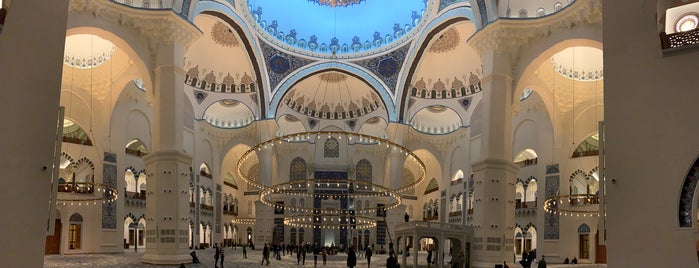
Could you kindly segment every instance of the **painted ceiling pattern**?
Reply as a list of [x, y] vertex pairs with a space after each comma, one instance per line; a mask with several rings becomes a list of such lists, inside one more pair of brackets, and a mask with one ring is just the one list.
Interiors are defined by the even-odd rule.
[[308, 1], [313, 2], [319, 5], [324, 5], [334, 7], [346, 7], [352, 5], [359, 4], [367, 0], [310, 0]]
[[212, 26], [211, 33], [212, 39], [218, 44], [227, 47], [239, 47], [239, 42], [236, 37], [236, 34], [224, 24], [221, 22], [217, 22]]
[[409, 50], [410, 44], [407, 44], [402, 47], [382, 56], [370, 59], [355, 62], [355, 63], [368, 69], [377, 76], [387, 85], [389, 90], [394, 94], [395, 94], [398, 76], [403, 65]]
[[305, 59], [293, 56], [276, 49], [264, 42], [260, 41], [260, 43], [266, 64], [271, 88], [275, 88], [288, 74], [300, 68], [313, 62], [312, 60]]
[[[449, 87], [449, 79], [445, 79], [446, 83], [439, 79], [433, 82], [432, 79], [428, 79], [430, 86], [421, 78], [411, 86], [410, 95], [412, 97], [428, 99], [446, 99], [457, 98], [478, 93], [482, 91], [481, 80], [477, 75], [471, 72], [466, 83], [455, 77], [451, 82]], [[466, 80], [466, 74], [462, 77]]]
[[241, 74], [237, 73], [233, 75], [227, 73], [224, 77], [222, 72], [216, 72], [212, 70], [207, 73], [202, 77], [201, 76], [198, 64], [196, 66], [189, 68], [185, 75], [185, 84], [195, 88], [214, 92], [231, 93], [245, 93], [256, 92], [256, 82], [253, 77], [246, 73]]

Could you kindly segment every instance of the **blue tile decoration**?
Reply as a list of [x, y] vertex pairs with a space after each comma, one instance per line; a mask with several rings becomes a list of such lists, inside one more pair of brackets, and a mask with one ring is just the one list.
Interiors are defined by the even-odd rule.
[[260, 40], [259, 42], [263, 52], [267, 67], [271, 88], [275, 88], [288, 74], [300, 68], [313, 62], [312, 60], [304, 59], [293, 56], [280, 51]]
[[693, 222], [692, 219], [692, 206], [694, 194], [696, 190], [699, 179], [699, 160], [698, 158], [689, 171], [683, 183], [679, 203], [678, 218], [680, 227], [692, 227]]
[[477, 0], [477, 2], [479, 10], [482, 26], [483, 26], [487, 25], [488, 21], [487, 9], [486, 8], [485, 0]]
[[[222, 210], [221, 206], [222, 202], [222, 195], [220, 191], [220, 186], [221, 188], [220, 184], [216, 184], [219, 189], [216, 193], [215, 198], [214, 208], [215, 206], [215, 218], [220, 219], [222, 219]], [[216, 220], [215, 223], [215, 233], [221, 233], [221, 221], [223, 220]]]
[[208, 95], [208, 93], [201, 91], [196, 90], [196, 91], [193, 92], [195, 98], [198, 104], [200, 104], [205, 100]]
[[555, 174], [560, 173], [559, 169], [559, 165], [557, 164], [553, 164], [551, 165], [547, 165], [546, 168], [546, 174]]
[[464, 109], [464, 110], [468, 110], [472, 102], [472, 98], [470, 97], [466, 97], [459, 100], [459, 102]]
[[411, 43], [409, 43], [385, 55], [370, 59], [355, 62], [355, 63], [368, 69], [382, 80], [393, 94], [395, 94], [395, 87], [396, 89], [398, 75], [407, 55]]
[[[117, 176], [116, 155], [112, 153], [104, 153], [105, 161], [103, 165], [103, 179], [102, 183], [112, 187], [117, 188], [117, 182], [116, 178]], [[116, 202], [109, 203], [102, 203], [102, 229], [110, 229], [114, 230], [117, 229], [117, 209]], [[108, 192], [104, 192], [103, 196], [106, 200], [112, 194]], [[111, 163], [106, 160], [114, 160]]]
[[[556, 214], [546, 213], [544, 223], [544, 239], [549, 240], [558, 240], [560, 237], [560, 215]], [[546, 199], [552, 198], [558, 194], [560, 181], [559, 180], [559, 175], [555, 175], [553, 176], [547, 176], [545, 182], [546, 188], [545, 195]], [[555, 209], [558, 206], [554, 204], [552, 207]]]
[[[117, 161], [117, 155], [115, 153], [111, 153], [105, 152], [104, 155], [104, 160], [105, 162], [116, 163]], [[72, 160], [71, 161], [72, 163]]]
[[440, 12], [445, 8], [453, 4], [461, 2], [468, 2], [468, 0], [440, 0], [439, 3], [439, 10]]

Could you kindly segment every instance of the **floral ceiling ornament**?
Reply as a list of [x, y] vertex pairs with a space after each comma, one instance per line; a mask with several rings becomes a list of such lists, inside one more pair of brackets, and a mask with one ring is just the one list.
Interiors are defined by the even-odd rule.
[[434, 42], [429, 49], [430, 52], [439, 53], [444, 53], [450, 51], [454, 49], [459, 46], [460, 34], [455, 28], [451, 28], [445, 32], [440, 36]]
[[346, 7], [351, 5], [360, 4], [360, 3], [366, 1], [364, 0], [310, 0], [308, 1], [313, 2], [318, 4], [322, 6], [323, 5], [334, 7]]
[[235, 35], [232, 30], [227, 27], [226, 25], [221, 22], [216, 22], [213, 26], [211, 32], [212, 38], [217, 44], [228, 47], [238, 47], [239, 43]]

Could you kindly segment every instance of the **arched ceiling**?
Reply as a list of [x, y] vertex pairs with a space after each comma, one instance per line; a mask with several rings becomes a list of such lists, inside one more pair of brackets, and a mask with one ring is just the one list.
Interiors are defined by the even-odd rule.
[[409, 124], [417, 131], [428, 134], [447, 134], [455, 131], [462, 125], [462, 121], [457, 112], [445, 106], [438, 105], [435, 105], [422, 109], [415, 114]]
[[467, 44], [466, 39], [474, 33], [476, 29], [474, 24], [470, 21], [466, 20], [449, 25], [436, 34], [425, 44], [424, 51], [418, 61], [414, 73], [408, 86], [406, 118], [410, 118], [411, 126], [422, 133], [437, 134], [450, 133], [462, 126], [469, 126], [473, 105], [480, 100], [482, 69], [481, 59], [477, 52]]
[[91, 94], [98, 100], [104, 100], [109, 96], [112, 83], [127, 72], [132, 66], [133, 61], [122, 49], [111, 42], [96, 35], [90, 34], [74, 34], [66, 37], [64, 57], [64, 69], [62, 73], [62, 86], [64, 90], [70, 90], [80, 94]]
[[385, 47], [395, 47], [397, 43], [404, 42], [408, 37], [413, 35], [415, 27], [421, 22], [428, 0], [383, 0], [379, 1], [351, 0], [320, 0], [302, 1], [254, 0], [248, 0], [249, 18], [264, 38], [278, 44], [319, 56], [336, 54], [350, 54], [375, 50]]
[[254, 121], [255, 117], [252, 111], [245, 105], [235, 100], [228, 99], [226, 100], [222, 100], [215, 103], [208, 107], [204, 113], [204, 118], [210, 125], [221, 128], [239, 128], [244, 127], [250, 124]]
[[375, 90], [364, 81], [352, 75], [334, 70], [327, 70], [310, 76], [298, 82], [286, 93], [277, 109], [277, 115], [293, 114], [298, 118], [311, 118], [329, 120], [339, 120], [352, 119], [369, 116], [379, 116], [387, 119], [386, 107]]
[[549, 59], [544, 61], [535, 71], [533, 77], [529, 78], [532, 83], [537, 83], [542, 86], [534, 88], [546, 90], [542, 94], [552, 96], [558, 111], [562, 113], [566, 113], [575, 109], [579, 109], [590, 104], [597, 102], [602, 103], [603, 97], [603, 84], [602, 51], [596, 48], [581, 46], [567, 48], [554, 55]]
[[199, 80], [211, 78], [218, 84], [231, 81], [239, 85], [245, 76], [254, 79], [252, 64], [248, 53], [243, 44], [241, 38], [234, 29], [221, 20], [211, 15], [201, 14], [194, 19], [194, 24], [203, 31], [203, 36], [193, 42], [185, 55], [185, 69], [192, 72], [193, 67], [197, 69]]

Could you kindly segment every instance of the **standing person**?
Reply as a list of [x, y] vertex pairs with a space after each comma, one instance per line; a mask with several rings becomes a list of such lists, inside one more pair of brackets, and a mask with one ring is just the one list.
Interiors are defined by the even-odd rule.
[[545, 257], [543, 254], [542, 257], [540, 261], [538, 263], [537, 268], [546, 268], [547, 266], [545, 259]]
[[218, 248], [220, 259], [220, 267], [223, 268], [224, 266], [224, 247], [222, 246]]
[[265, 245], [263, 249], [263, 256], [262, 260], [261, 265], [264, 265], [265, 260], [266, 261], [266, 265], [269, 266], [270, 247], [268, 243], [265, 243]]
[[399, 268], [398, 261], [394, 253], [394, 251], [390, 251], [389, 256], [389, 257], [386, 262], [386, 268]]
[[404, 218], [405, 222], [409, 222], [410, 217], [408, 213], [406, 212], [405, 211]]
[[348, 250], [347, 265], [349, 268], [353, 268], [356, 266], [357, 258], [356, 259], [356, 254], [353, 247], [350, 247], [349, 252]]
[[372, 248], [367, 247], [366, 252], [365, 250], [365, 254], [367, 261], [368, 266], [366, 267], [370, 267], [371, 259], [371, 258], [373, 254], [372, 250], [370, 249]]
[[307, 249], [305, 245], [302, 245], [300, 249], [301, 251], [302, 266], [303, 265], [305, 265], [305, 262]]
[[319, 251], [320, 249], [317, 243], [314, 243], [313, 249], [314, 263], [314, 267], [318, 266], [317, 265], [317, 262], [318, 256], [320, 252]]
[[246, 245], [244, 244], [242, 244], [242, 249], [243, 257], [246, 258], [247, 258]]
[[509, 266], [508, 266], [506, 261], [504, 261], [503, 264], [503, 268], [509, 268]]
[[427, 251], [427, 262], [428, 266], [427, 267], [429, 268], [432, 262], [432, 256], [433, 252], [431, 248], [430, 247]]
[[219, 254], [218, 247], [219, 246], [215, 243], [213, 247], [213, 248], [215, 252], [214, 256], [215, 260], [214, 265], [215, 263], [215, 268], [219, 267], [218, 266]]
[[321, 253], [322, 254], [323, 266], [325, 266], [327, 261], [327, 250], [325, 249], [323, 249]]
[[297, 261], [297, 265], [299, 265], [301, 261], [301, 250], [302, 250], [300, 246], [296, 246], [296, 249], [297, 253], [296, 251]]

